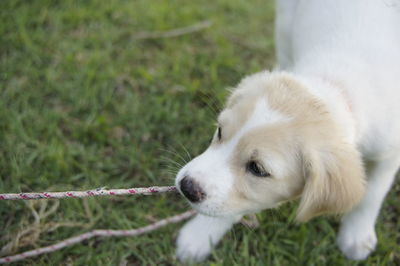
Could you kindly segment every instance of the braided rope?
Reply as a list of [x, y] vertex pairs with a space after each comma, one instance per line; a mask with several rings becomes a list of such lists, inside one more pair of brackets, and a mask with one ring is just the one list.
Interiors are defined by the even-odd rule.
[[167, 186], [163, 187], [157, 186], [142, 188], [116, 189], [103, 189], [103, 188], [84, 191], [78, 191], [56, 192], [50, 192], [28, 193], [14, 193], [0, 194], [0, 200], [22, 200], [45, 199], [49, 199], [72, 198], [80, 198], [98, 196], [108, 196], [123, 195], [142, 194], [147, 195], [155, 193], [168, 192], [175, 191], [177, 190], [175, 186]]
[[[169, 217], [151, 224], [140, 228], [128, 230], [111, 230], [105, 229], [99, 230], [95, 230], [63, 240], [55, 244], [40, 248], [28, 251], [18, 254], [0, 258], [0, 264], [9, 263], [18, 261], [43, 254], [53, 252], [76, 244], [88, 239], [95, 237], [118, 237], [137, 236], [155, 230], [172, 223], [177, 223], [190, 217], [196, 212], [192, 211], [188, 211], [181, 214]], [[103, 188], [85, 191], [52, 192], [26, 193], [12, 193], [0, 194], [0, 200], [23, 200], [46, 199], [77, 198], [100, 196], [108, 196], [141, 194], [148, 195], [157, 193], [177, 191], [176, 186], [165, 186], [163, 187], [157, 186], [142, 188], [116, 189], [105, 189]]]

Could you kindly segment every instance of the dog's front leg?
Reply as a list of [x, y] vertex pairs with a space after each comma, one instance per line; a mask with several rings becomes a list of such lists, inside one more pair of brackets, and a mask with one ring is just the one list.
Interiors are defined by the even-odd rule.
[[200, 214], [198, 214], [193, 219], [186, 223], [179, 233], [177, 240], [177, 257], [182, 261], [202, 261], [210, 254], [212, 249], [229, 229], [240, 220], [241, 216], [219, 217], [211, 217]]
[[341, 250], [348, 258], [356, 260], [362, 260], [367, 258], [367, 257], [375, 248], [377, 241], [376, 235], [374, 227], [381, 205], [393, 182], [396, 173], [400, 165], [400, 157], [397, 157], [374, 163], [373, 164], [369, 172], [369, 180], [366, 193], [359, 206], [343, 217], [337, 241]]

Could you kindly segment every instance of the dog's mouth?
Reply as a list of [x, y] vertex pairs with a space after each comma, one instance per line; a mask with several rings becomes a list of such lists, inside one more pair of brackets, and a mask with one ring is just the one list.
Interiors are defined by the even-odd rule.
[[199, 213], [203, 214], [204, 215], [211, 216], [215, 217], [218, 216], [218, 213], [209, 208], [208, 204], [204, 201], [207, 201], [206, 197], [202, 202], [197, 203], [193, 202], [189, 199], [186, 196], [181, 190], [178, 186], [178, 191], [184, 198], [189, 204], [190, 206], [191, 207]]
[[[215, 204], [205, 201], [204, 202], [198, 203], [193, 203], [189, 202], [190, 206], [197, 212], [206, 216], [215, 217], [240, 216], [239, 215], [247, 214], [248, 213], [249, 212], [237, 210], [231, 209], [226, 206], [223, 204]], [[253, 213], [254, 212], [250, 212], [249, 213]]]
[[178, 186], [177, 188], [178, 192], [182, 195], [192, 208], [197, 212], [204, 215], [213, 217], [217, 217], [224, 216], [225, 213], [220, 206], [214, 206], [209, 203], [206, 196], [203, 201], [199, 202], [193, 202], [189, 199], [188, 199]]
[[195, 202], [191, 198], [191, 196], [185, 195], [188, 193], [184, 193], [179, 185], [176, 185], [178, 191], [195, 211], [201, 214], [212, 217], [221, 217], [241, 215], [255, 212], [253, 210], [249, 211], [236, 209], [231, 208], [220, 199], [219, 200], [215, 199], [211, 195], [204, 193], [204, 197], [201, 201]]

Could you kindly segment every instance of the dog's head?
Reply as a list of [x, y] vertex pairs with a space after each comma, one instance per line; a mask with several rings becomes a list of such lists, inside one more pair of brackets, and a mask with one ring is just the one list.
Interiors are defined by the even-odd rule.
[[192, 206], [200, 212], [208, 215], [217, 216], [245, 214], [263, 209], [275, 207], [285, 201], [299, 197], [301, 198], [297, 216], [298, 220], [307, 220], [319, 214], [345, 212], [359, 202], [364, 190], [364, 174], [360, 155], [352, 144], [346, 141], [339, 126], [335, 123], [325, 105], [291, 76], [287, 74], [262, 72], [246, 78], [239, 84], [230, 97], [225, 108], [218, 117], [218, 127], [214, 135], [212, 142], [206, 151], [191, 161], [180, 170], [176, 179], [176, 186], [190, 202]]

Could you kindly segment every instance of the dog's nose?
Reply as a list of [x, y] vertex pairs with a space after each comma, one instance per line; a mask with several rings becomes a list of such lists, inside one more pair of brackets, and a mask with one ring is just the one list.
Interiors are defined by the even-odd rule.
[[194, 203], [198, 203], [204, 199], [206, 195], [201, 188], [200, 185], [191, 178], [189, 176], [185, 176], [179, 183], [180, 189], [186, 198], [190, 201]]

